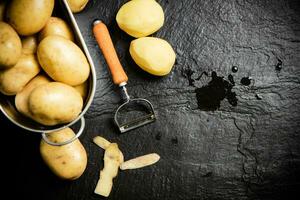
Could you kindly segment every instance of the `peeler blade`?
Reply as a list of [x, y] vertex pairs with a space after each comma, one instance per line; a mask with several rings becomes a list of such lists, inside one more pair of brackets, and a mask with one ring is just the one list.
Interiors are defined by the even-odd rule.
[[[115, 113], [114, 119], [115, 123], [118, 127], [120, 132], [123, 133], [153, 122], [157, 119], [156, 118], [153, 106], [150, 101], [141, 98], [137, 98], [135, 99], [131, 99], [127, 101], [120, 106], [118, 108]], [[120, 111], [126, 107], [127, 106], [131, 104], [132, 103], [136, 103], [140, 105], [142, 105], [143, 103], [147, 105], [147, 106], [144, 105], [144, 106], [148, 112], [147, 114], [142, 116], [136, 117], [133, 119], [129, 121], [124, 123], [119, 120]]]

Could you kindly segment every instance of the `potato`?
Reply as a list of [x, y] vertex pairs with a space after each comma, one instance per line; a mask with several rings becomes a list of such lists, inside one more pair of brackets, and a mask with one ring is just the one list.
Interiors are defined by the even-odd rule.
[[103, 170], [100, 171], [100, 178], [95, 189], [95, 193], [103, 196], [108, 197], [111, 191], [113, 183], [113, 179], [117, 176], [119, 167], [120, 165], [124, 160], [123, 154], [122, 153], [118, 147], [119, 146], [115, 143], [111, 143], [105, 150], [104, 159], [104, 166]]
[[89, 90], [88, 86], [89, 86], [87, 81], [85, 81], [85, 82], [77, 86], [74, 86], [75, 89], [79, 92], [83, 99], [84, 100], [85, 100], [88, 94]]
[[37, 39], [35, 35], [31, 35], [33, 36], [29, 36], [22, 38], [22, 53], [25, 54], [35, 54], [37, 49], [37, 45], [38, 45]]
[[17, 64], [13, 67], [5, 70], [1, 70], [0, 73], [0, 92], [1, 92], [6, 95], [14, 95], [21, 91], [30, 80], [37, 75], [40, 71], [40, 67], [38, 63], [35, 55], [31, 54], [29, 55], [22, 55]]
[[28, 98], [28, 107], [31, 115], [34, 120], [44, 125], [50, 125], [48, 126], [67, 123], [72, 121], [79, 115], [81, 111], [83, 106], [83, 102], [82, 98], [78, 92], [72, 87], [62, 83], [56, 82], [51, 82], [39, 86], [34, 89], [31, 93]]
[[[78, 178], [82, 175], [86, 168], [87, 164], [87, 155], [85, 150], [78, 138], [76, 140], [69, 144], [61, 146], [53, 146], [48, 144], [42, 139], [40, 145], [40, 150], [41, 156], [52, 172], [60, 178], [70, 180], [74, 180]], [[59, 131], [53, 132], [48, 134], [48, 139], [53, 142], [64, 142], [70, 139], [75, 136], [74, 132], [70, 128], [66, 128]]]
[[37, 87], [43, 84], [51, 82], [51, 79], [48, 77], [44, 75], [38, 75], [32, 79], [20, 92], [18, 92], [15, 98], [15, 103], [17, 110], [21, 113], [26, 116], [31, 117], [28, 106], [28, 98], [32, 91]]
[[89, 75], [90, 69], [87, 59], [82, 51], [77, 45], [70, 41], [62, 37], [58, 36], [48, 36], [39, 43], [37, 53], [39, 62], [44, 70], [50, 77], [56, 81], [65, 83], [72, 86], [80, 85], [86, 81]]
[[46, 37], [52, 35], [62, 36], [63, 37], [69, 40], [74, 41], [74, 38], [73, 33], [71, 29], [65, 21], [60, 18], [56, 17], [51, 17], [46, 24], [39, 34], [39, 41], [40, 41]]
[[154, 0], [132, 0], [123, 5], [118, 12], [116, 18], [119, 27], [128, 34], [136, 38], [143, 37], [147, 36], [157, 31], [163, 26], [164, 22], [164, 13], [162, 7]]
[[21, 55], [22, 47], [21, 41], [18, 35], [12, 27], [8, 24], [0, 21], [0, 70], [8, 68], [14, 66], [18, 61]]
[[158, 38], [150, 37], [144, 37], [137, 39], [133, 40], [130, 45], [130, 53], [133, 59], [137, 65], [147, 72], [154, 75], [160, 76], [167, 75], [171, 70], [175, 62], [176, 56], [174, 51], [170, 44], [166, 41], [162, 39]]
[[67, 0], [68, 3], [70, 7], [72, 12], [75, 13], [79, 12], [83, 10], [87, 4], [89, 0]]
[[6, 1], [1, 0], [0, 3], [0, 21], [4, 21], [5, 13], [5, 11]]
[[12, 25], [19, 34], [26, 36], [34, 34], [38, 32], [43, 28], [50, 17], [52, 13], [54, 6], [54, 0], [12, 0], [8, 6], [7, 11], [7, 19], [8, 23]]

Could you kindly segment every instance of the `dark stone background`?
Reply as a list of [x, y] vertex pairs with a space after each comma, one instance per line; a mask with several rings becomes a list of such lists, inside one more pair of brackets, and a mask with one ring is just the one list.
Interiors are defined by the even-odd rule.
[[[172, 72], [168, 76], [161, 78], [153, 77], [140, 70], [131, 60], [128, 50], [131, 39], [116, 26], [115, 15], [125, 0], [91, 0], [84, 11], [75, 15], [96, 66], [97, 74], [97, 89], [95, 98], [86, 116], [87, 126], [81, 140], [88, 152], [88, 167], [81, 178], [72, 182], [62, 181], [53, 175], [43, 163], [39, 154], [39, 144], [40, 138], [37, 134], [29, 133], [15, 126], [1, 115], [2, 153], [6, 169], [2, 173], [9, 175], [1, 182], [9, 189], [14, 189], [14, 192], [7, 192], [11, 197], [22, 196], [31, 199], [103, 199], [93, 193], [99, 175], [99, 171], [103, 166], [103, 151], [92, 143], [92, 138], [98, 134], [118, 143], [124, 154], [126, 159], [156, 151], [162, 158], [156, 165], [138, 170], [120, 172], [114, 183], [113, 190], [109, 199], [229, 199], [287, 199], [293, 199], [292, 194], [299, 194], [300, 184], [300, 105], [299, 101], [300, 95], [300, 8], [298, 0], [234, 0], [159, 0], [165, 12], [165, 26], [154, 35], [169, 40], [177, 54], [177, 61]], [[146, 98], [153, 102], [158, 118], [156, 122], [120, 136], [112, 123], [113, 110], [119, 105], [118, 89], [113, 85], [105, 62], [91, 33], [91, 22], [97, 17], [107, 23], [122, 63], [129, 77], [128, 91], [131, 95]], [[220, 108], [214, 111], [203, 111], [198, 108], [195, 90], [206, 85], [211, 77], [202, 76], [199, 81], [195, 79], [205, 71], [210, 75], [212, 71], [226, 78], [231, 73], [236, 83], [232, 90], [237, 94], [238, 102], [237, 106], [230, 105], [226, 99], [221, 102]], [[250, 86], [241, 86], [240, 81], [243, 76], [251, 76], [254, 80]], [[279, 58], [282, 62], [282, 71], [275, 70]], [[233, 65], [238, 66], [239, 71], [233, 75], [230, 69]], [[256, 94], [260, 96], [262, 100], [256, 99]]]

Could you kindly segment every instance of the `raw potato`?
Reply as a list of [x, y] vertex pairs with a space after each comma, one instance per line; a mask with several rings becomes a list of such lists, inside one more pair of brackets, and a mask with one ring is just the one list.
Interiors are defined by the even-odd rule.
[[[48, 166], [54, 174], [63, 179], [73, 180], [78, 178], [82, 175], [86, 168], [87, 164], [87, 155], [85, 150], [83, 146], [80, 141], [77, 139], [69, 144], [61, 146], [53, 146], [48, 144], [43, 140], [41, 140], [40, 147], [40, 152], [43, 159]], [[70, 139], [75, 136], [74, 132], [70, 128], [66, 128], [59, 131], [53, 132], [48, 134], [48, 139], [53, 142], [64, 142]]]
[[54, 0], [12, 0], [8, 6], [7, 11], [7, 17], [8, 23], [12, 25], [17, 32], [21, 35], [27, 36], [34, 34], [38, 32], [43, 28], [50, 17], [52, 13], [54, 6]]
[[67, 123], [73, 121], [79, 115], [81, 111], [83, 106], [83, 102], [82, 98], [78, 92], [72, 87], [62, 83], [56, 82], [50, 82], [37, 87], [32, 91], [28, 98], [28, 103], [30, 114], [34, 120], [44, 125], [54, 125]]
[[123, 155], [118, 146], [116, 143], [112, 143], [106, 148], [104, 156], [104, 166], [103, 170], [101, 170], [100, 174], [100, 178], [97, 184], [95, 191], [95, 193], [103, 196], [108, 197], [111, 191], [113, 183], [113, 178], [117, 177], [119, 167], [120, 165], [124, 160]]
[[105, 150], [105, 149], [109, 148], [108, 147], [111, 143], [109, 141], [102, 137], [98, 136], [94, 137], [96, 138], [93, 138], [93, 142], [101, 148]]
[[83, 99], [84, 100], [85, 100], [88, 94], [89, 88], [88, 89], [89, 84], [88, 86], [88, 81], [85, 81], [85, 82], [77, 86], [74, 86], [75, 89], [79, 92]]
[[0, 21], [4, 21], [5, 13], [5, 11], [6, 1], [1, 0], [0, 3]]
[[89, 0], [67, 0], [68, 3], [70, 7], [72, 12], [75, 13], [79, 12], [83, 10], [87, 4]]
[[21, 55], [22, 47], [21, 41], [18, 35], [14, 29], [8, 24], [4, 22], [0, 21], [0, 70], [9, 68], [15, 65], [18, 61]]
[[37, 49], [37, 45], [38, 45], [37, 39], [35, 35], [31, 35], [33, 36], [29, 36], [22, 38], [22, 53], [25, 54], [35, 54]]
[[63, 37], [71, 41], [74, 41], [74, 38], [72, 30], [70, 28], [66, 22], [60, 18], [56, 17], [51, 17], [46, 24], [39, 34], [39, 41], [40, 41], [46, 37], [52, 35], [62, 36]]
[[133, 59], [137, 65], [147, 72], [154, 75], [161, 76], [167, 75], [171, 70], [175, 62], [176, 56], [174, 51], [170, 44], [166, 41], [162, 39], [153, 37], [145, 37], [133, 40], [130, 45], [130, 53]]
[[65, 83], [72, 86], [80, 85], [86, 81], [89, 75], [90, 69], [87, 59], [82, 51], [77, 45], [70, 41], [62, 37], [58, 36], [48, 36], [39, 43], [37, 53], [39, 62], [44, 70], [50, 77], [56, 81]]
[[17, 110], [21, 113], [26, 116], [31, 117], [30, 112], [28, 106], [28, 98], [32, 91], [37, 87], [43, 84], [45, 84], [51, 82], [50, 78], [44, 75], [38, 75], [32, 79], [19, 93], [18, 92], [15, 98], [15, 103]]
[[120, 169], [122, 170], [131, 169], [135, 169], [145, 167], [154, 164], [159, 161], [160, 157], [158, 154], [154, 153], [150, 154], [148, 154], [143, 156], [137, 157], [135, 158], [124, 162], [120, 165]]
[[1, 70], [0, 73], [0, 92], [1, 92], [6, 95], [14, 95], [21, 91], [30, 80], [37, 75], [40, 71], [40, 67], [38, 63], [35, 55], [31, 54], [29, 55], [22, 55], [17, 64], [13, 67], [5, 70]]
[[154, 0], [132, 0], [123, 5], [118, 12], [116, 18], [119, 27], [128, 34], [136, 38], [143, 37], [147, 36], [157, 31], [163, 26], [164, 22], [164, 13], [162, 7]]

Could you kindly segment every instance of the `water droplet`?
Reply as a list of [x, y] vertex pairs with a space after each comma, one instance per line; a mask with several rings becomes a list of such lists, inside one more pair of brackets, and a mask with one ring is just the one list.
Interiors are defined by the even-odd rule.
[[281, 71], [282, 67], [282, 62], [279, 58], [278, 60], [277, 58], [278, 62], [275, 67], [275, 68], [277, 71]]
[[231, 69], [233, 73], [236, 73], [238, 71], [238, 67], [236, 66], [232, 66], [232, 69]]
[[241, 80], [241, 84], [247, 86], [249, 86], [251, 83], [251, 78], [247, 77], [243, 77]]

